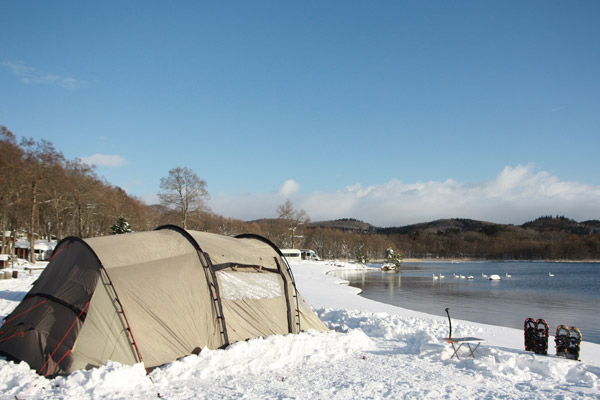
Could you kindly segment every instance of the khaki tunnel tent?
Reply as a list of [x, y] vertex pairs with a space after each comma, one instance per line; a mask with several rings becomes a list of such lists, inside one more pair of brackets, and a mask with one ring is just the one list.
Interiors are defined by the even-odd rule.
[[278, 249], [268, 240], [256, 235], [241, 235], [234, 238], [202, 232], [188, 231], [169, 225], [153, 231], [86, 239], [66, 238], [59, 243], [49, 264], [23, 300], [7, 318], [0, 330], [0, 354], [12, 360], [25, 361], [41, 375], [50, 376], [67, 374], [75, 370], [103, 365], [108, 359], [130, 365], [141, 361], [149, 369], [207, 348], [216, 349], [238, 341], [274, 334], [296, 333], [310, 329], [325, 331], [326, 327], [297, 292], [291, 271]]

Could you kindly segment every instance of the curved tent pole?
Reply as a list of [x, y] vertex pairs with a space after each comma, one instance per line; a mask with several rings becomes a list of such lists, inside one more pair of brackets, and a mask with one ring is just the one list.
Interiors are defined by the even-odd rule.
[[[289, 297], [288, 282], [282, 270], [279, 262], [275, 256], [274, 259], [278, 269], [278, 273], [279, 273], [283, 281], [284, 287], [284, 292], [286, 300], [287, 315], [288, 325], [288, 329], [289, 333], [294, 333], [293, 328], [293, 324], [291, 312], [291, 307]], [[296, 309], [296, 324], [298, 328], [298, 332], [300, 332], [300, 325], [298, 309]], [[296, 301], [298, 296], [293, 296], [296, 297]]]
[[224, 341], [223, 347], [229, 345], [229, 342], [226, 323], [224, 317], [219, 287], [214, 269], [212, 263], [208, 254], [203, 251], [197, 242], [187, 231], [180, 227], [172, 224], [168, 224], [157, 227], [154, 231], [163, 230], [172, 230], [180, 234], [187, 239], [196, 251], [199, 259], [204, 271], [207, 282], [215, 308], [218, 320], [221, 326], [221, 331]]
[[296, 286], [292, 271], [286, 259], [283, 255], [280, 250], [273, 242], [266, 238], [262, 236], [255, 234], [240, 234], [233, 237], [239, 239], [247, 238], [254, 239], [261, 241], [271, 246], [283, 260], [286, 268], [291, 278], [293, 285], [296, 290]]
[[[126, 332], [127, 331], [136, 354], [140, 362], [144, 363], [142, 355], [136, 342], [130, 325], [121, 302], [114, 286], [106, 269], [96, 253], [90, 245], [84, 240], [78, 237], [70, 236], [61, 240], [54, 249], [51, 259], [67, 248], [72, 242], [76, 241], [80, 243], [89, 250], [97, 261], [100, 268], [99, 274], [105, 273], [104, 275], [108, 281], [113, 291], [115, 300], [119, 306], [120, 311], [116, 311], [123, 316], [123, 320], [126, 326]], [[81, 319], [83, 321], [85, 318], [85, 314]], [[68, 243], [62, 248], [63, 243]], [[145, 371], [149, 374], [147, 367]]]
[[[128, 334], [131, 339], [131, 342], [140, 361], [143, 365], [147, 375], [150, 380], [155, 388], [156, 388], [156, 385], [150, 374], [150, 372], [143, 359], [141, 352], [133, 334], [132, 330], [123, 306], [120, 300], [117, 292], [108, 272], [101, 261], [98, 256], [90, 245], [82, 239], [75, 237], [71, 237], [71, 238], [79, 241], [85, 245], [91, 252], [97, 260], [101, 270], [100, 274], [104, 273], [104, 275], [113, 291], [115, 300], [119, 306], [120, 310], [121, 311], [117, 310], [118, 313], [122, 315], [122, 318], [125, 323]], [[162, 398], [162, 396], [158, 390], [156, 389], [159, 398]], [[52, 256], [54, 258], [54, 251]]]
[[[300, 314], [298, 296], [298, 292], [292, 271], [290, 266], [286, 259], [283, 255], [280, 250], [273, 242], [266, 238], [260, 235], [248, 233], [249, 234], [240, 234], [235, 236], [236, 239], [255, 239], [267, 244], [274, 249], [279, 256], [283, 262], [286, 269], [291, 280], [292, 285], [294, 289], [294, 295], [296, 306], [296, 324], [298, 328], [298, 332], [302, 331], [301, 330], [300, 321]], [[276, 263], [280, 269], [279, 263], [276, 258]], [[292, 312], [290, 309], [288, 315]], [[290, 325], [290, 334], [292, 330]], [[287, 299], [288, 303], [289, 305], [289, 299]], [[285, 283], [285, 277], [284, 280]], [[286, 292], [287, 295], [287, 289]]]
[[[131, 339], [131, 343], [132, 343], [139, 359], [143, 364], [144, 362], [141, 353], [133, 335], [133, 333], [122, 304], [119, 298], [118, 294], [108, 273], [102, 262], [91, 246], [84, 240], [80, 238], [74, 237], [69, 238], [75, 240], [76, 240], [84, 244], [94, 256], [98, 262], [101, 269], [100, 273], [104, 272], [104, 275], [108, 281], [108, 282], [111, 287], [114, 294], [115, 300], [119, 306], [120, 310], [119, 312], [122, 316], [127, 328], [127, 331]], [[67, 241], [68, 238], [62, 239]], [[146, 367], [147, 374], [149, 372]]]

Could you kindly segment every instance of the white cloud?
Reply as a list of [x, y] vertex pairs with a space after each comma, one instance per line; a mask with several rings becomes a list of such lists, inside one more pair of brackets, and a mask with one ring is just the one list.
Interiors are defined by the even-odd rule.
[[160, 200], [157, 194], [155, 193], [153, 193], [149, 194], [144, 194], [138, 197], [147, 204], [152, 205], [161, 203], [160, 202]]
[[106, 167], [119, 167], [125, 165], [126, 161], [122, 156], [118, 155], [112, 155], [95, 153], [94, 155], [86, 157], [82, 157], [81, 160], [85, 163], [91, 165]]
[[0, 64], [14, 75], [20, 79], [23, 83], [28, 84], [51, 85], [57, 85], [67, 89], [78, 89], [87, 86], [87, 82], [84, 80], [73, 78], [74, 77], [63, 76], [46, 72], [30, 66], [22, 62], [9, 61], [1, 61]]
[[600, 218], [600, 187], [575, 182], [563, 181], [545, 171], [536, 171], [532, 164], [507, 166], [492, 179], [476, 183], [458, 182], [454, 180], [407, 183], [395, 179], [385, 183], [366, 186], [358, 183], [340, 190], [331, 192], [314, 192], [304, 195], [297, 193], [297, 184], [285, 182], [278, 192], [262, 194], [247, 194], [237, 195], [219, 194], [209, 203], [215, 212], [231, 217], [247, 220], [276, 216], [275, 208], [282, 203], [284, 193], [293, 193], [294, 207], [305, 209], [313, 221], [343, 218], [356, 218], [380, 226], [398, 226], [444, 218], [469, 218], [499, 223], [509, 223], [520, 224], [544, 215], [562, 215], [579, 221]]
[[299, 190], [299, 185], [295, 180], [291, 179], [289, 179], [282, 184], [277, 193], [286, 197], [290, 197], [296, 194]]

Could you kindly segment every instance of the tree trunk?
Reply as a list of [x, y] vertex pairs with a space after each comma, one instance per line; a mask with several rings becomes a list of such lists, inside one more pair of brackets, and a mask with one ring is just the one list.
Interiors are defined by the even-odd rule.
[[37, 198], [36, 195], [37, 183], [33, 181], [32, 186], [31, 212], [30, 219], [29, 235], [30, 247], [29, 257], [29, 262], [35, 263], [35, 215]]
[[16, 238], [15, 231], [17, 228], [15, 227], [19, 225], [16, 222], [15, 224], [11, 226], [11, 238], [12, 248], [10, 253], [11, 257], [11, 266], [14, 270], [15, 264], [15, 260]]
[[187, 209], [187, 205], [186, 205], [184, 200], [182, 198], [181, 212], [182, 224], [183, 229], [186, 230], [187, 228], [187, 213], [188, 215]]
[[[54, 218], [55, 224], [54, 229], [56, 237], [55, 236], [56, 240], [60, 241], [62, 238], [62, 224], [60, 220], [59, 210], [59, 206], [55, 200], [54, 214]], [[52, 239], [51, 236], [50, 239]]]
[[5, 235], [6, 228], [5, 223], [5, 221], [3, 217], [2, 220], [0, 224], [1, 233], [2, 235], [0, 245], [0, 253], [3, 254], [8, 254], [8, 252], [5, 252], [5, 249], [7, 245]]
[[77, 216], [77, 236], [81, 238], [82, 236], [82, 222], [81, 207], [79, 206], [77, 206], [77, 212], [76, 210]]

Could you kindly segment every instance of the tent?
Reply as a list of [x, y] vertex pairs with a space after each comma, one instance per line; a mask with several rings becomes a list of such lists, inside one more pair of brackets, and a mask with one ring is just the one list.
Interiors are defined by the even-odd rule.
[[141, 361], [149, 369], [207, 348], [212, 349], [221, 348], [235, 342], [268, 335], [296, 333], [310, 329], [328, 330], [297, 291], [289, 266], [275, 245], [261, 236], [248, 234], [231, 237], [196, 231], [188, 231], [168, 224], [153, 231], [84, 239], [68, 237], [57, 244], [50, 262], [23, 300], [6, 319], [0, 330], [0, 354], [12, 360], [25, 361], [42, 376], [64, 375], [79, 369], [100, 366], [110, 359], [130, 366]]

